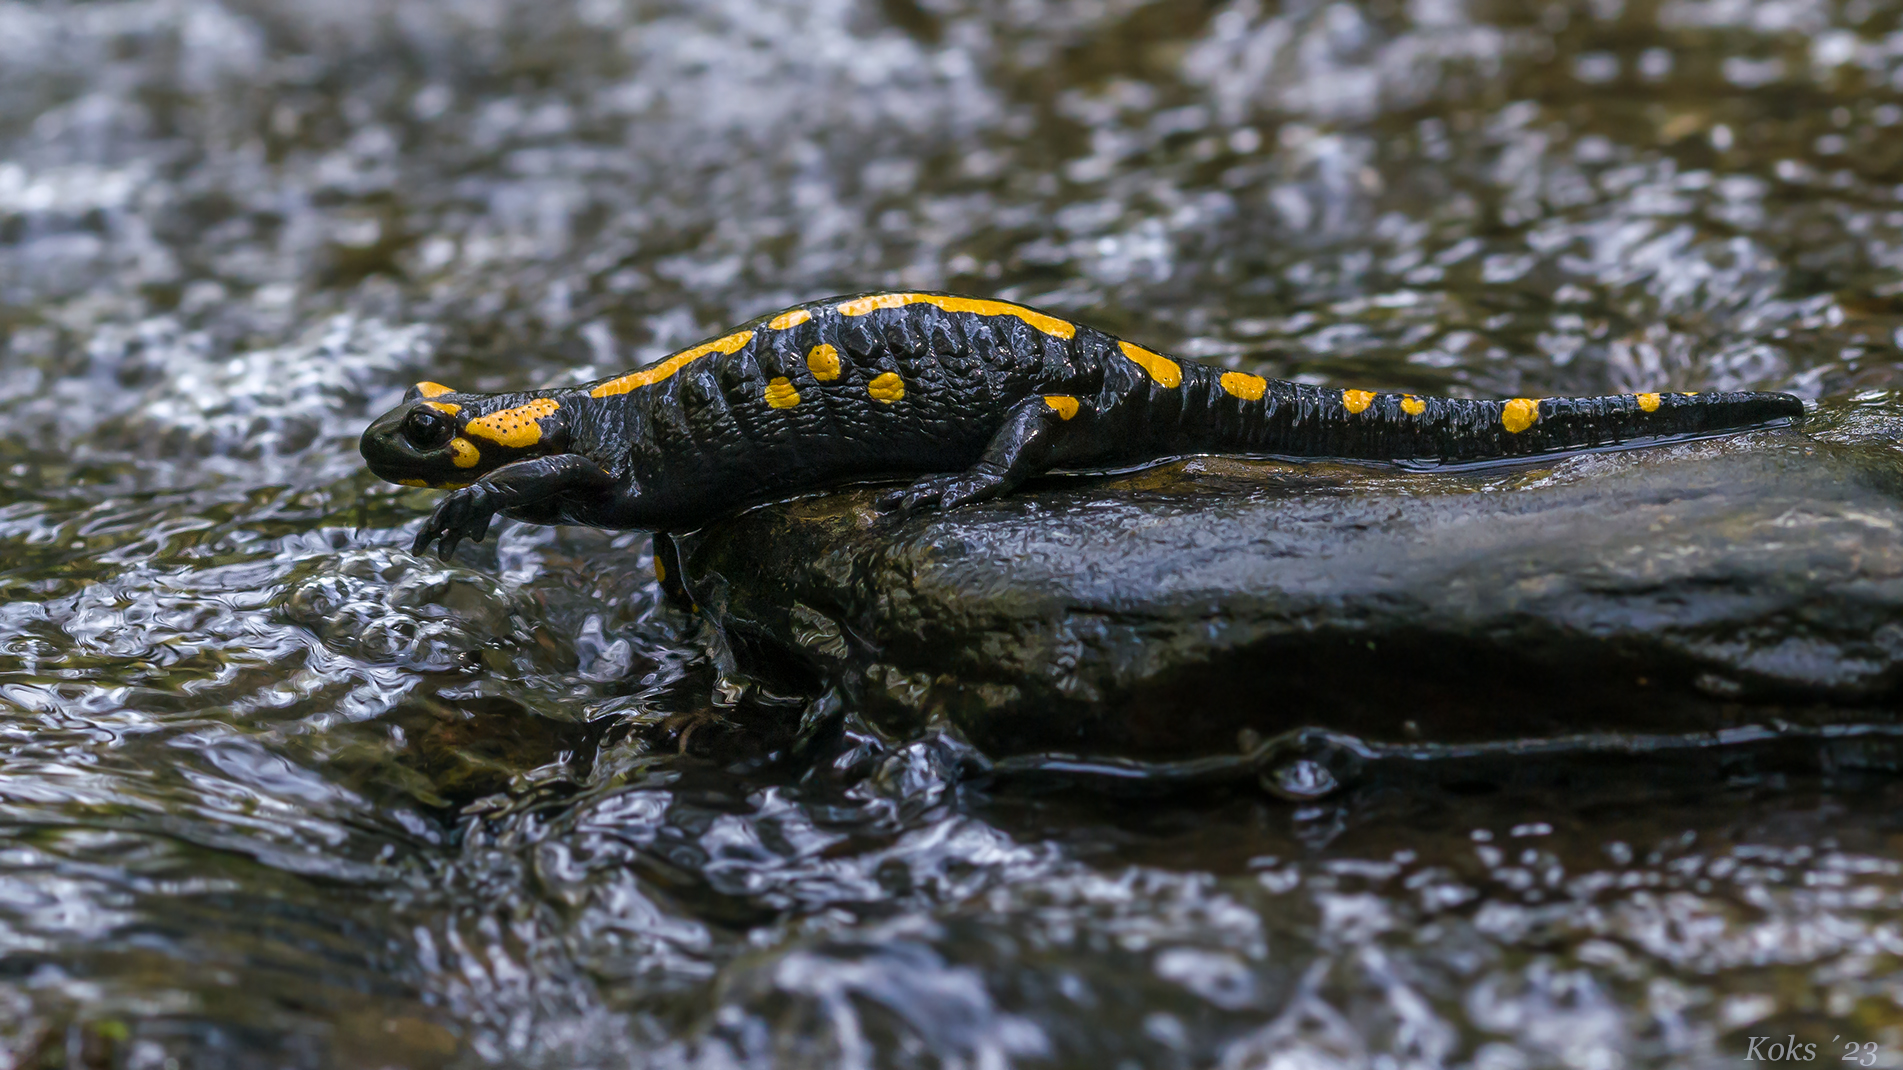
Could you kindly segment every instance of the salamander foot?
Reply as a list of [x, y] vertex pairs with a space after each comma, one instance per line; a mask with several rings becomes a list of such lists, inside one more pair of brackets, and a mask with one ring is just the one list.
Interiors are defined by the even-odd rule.
[[945, 509], [998, 497], [1010, 488], [1008, 481], [999, 475], [975, 469], [967, 472], [925, 477], [904, 488], [885, 493], [876, 500], [876, 507], [883, 512], [895, 512], [901, 515], [911, 515], [935, 508]]
[[450, 492], [437, 505], [416, 536], [412, 548], [412, 553], [420, 555], [426, 551], [432, 542], [439, 540], [439, 556], [447, 560], [464, 537], [478, 543], [484, 538], [497, 508], [493, 493], [479, 483]]

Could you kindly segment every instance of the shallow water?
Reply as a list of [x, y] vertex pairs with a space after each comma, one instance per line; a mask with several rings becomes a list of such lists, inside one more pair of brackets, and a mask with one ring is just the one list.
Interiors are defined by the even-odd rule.
[[1477, 395], [1762, 386], [1820, 399], [1844, 420], [1894, 403], [1903, 312], [1903, 8], [1861, 0], [1601, 0], [1572, 4], [887, 0], [0, 2], [0, 1062], [39, 1067], [834, 1066], [1735, 1066], [1759, 1036], [1817, 1044], [1815, 1060], [1903, 1064], [1903, 789], [1885, 779], [1556, 772], [1485, 794], [1389, 787], [1302, 808], [1243, 791], [1148, 797], [987, 790], [959, 776], [969, 757], [948, 739], [884, 740], [856, 729], [815, 752], [789, 746], [796, 710], [734, 689], [700, 651], [694, 623], [658, 607], [643, 536], [511, 526], [449, 566], [404, 550], [432, 495], [375, 484], [354, 452], [360, 427], [420, 377], [472, 390], [554, 384], [621, 370], [792, 300], [889, 285], [986, 292], [1045, 305], [1178, 352], [1314, 382]]

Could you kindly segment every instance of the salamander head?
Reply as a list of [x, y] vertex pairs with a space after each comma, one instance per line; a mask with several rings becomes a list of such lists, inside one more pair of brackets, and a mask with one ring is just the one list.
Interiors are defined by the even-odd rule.
[[374, 421], [361, 437], [360, 451], [371, 471], [380, 478], [407, 486], [443, 488], [464, 487], [504, 464], [567, 450], [567, 420], [559, 400], [545, 394], [462, 394], [435, 383], [424, 382], [410, 388], [402, 403]]

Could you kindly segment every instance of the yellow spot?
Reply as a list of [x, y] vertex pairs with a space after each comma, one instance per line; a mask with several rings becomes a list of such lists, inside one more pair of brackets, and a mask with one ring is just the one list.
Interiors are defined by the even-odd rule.
[[1181, 382], [1181, 367], [1174, 361], [1126, 341], [1118, 341], [1119, 348], [1128, 359], [1137, 364], [1157, 383], [1166, 388], [1177, 388]]
[[1412, 395], [1405, 395], [1400, 404], [1402, 409], [1406, 414], [1417, 416], [1422, 414], [1426, 407], [1424, 400]]
[[776, 377], [770, 381], [764, 392], [764, 398], [768, 405], [775, 409], [786, 409], [796, 406], [800, 400], [800, 396], [787, 377]]
[[464, 468], [472, 467], [480, 463], [481, 458], [479, 450], [465, 438], [459, 436], [451, 439], [448, 445], [452, 455], [452, 461], [457, 467]]
[[753, 331], [742, 331], [684, 350], [651, 367], [601, 383], [589, 391], [592, 397], [601, 398], [623, 394], [664, 380], [672, 376], [691, 361], [715, 352], [732, 354], [747, 344], [753, 337]]
[[1520, 433], [1535, 423], [1539, 416], [1537, 399], [1516, 398], [1508, 401], [1504, 404], [1501, 418], [1503, 427], [1510, 433]]
[[1352, 414], [1358, 414], [1366, 410], [1376, 397], [1375, 393], [1369, 391], [1349, 389], [1342, 392], [1342, 405]]
[[424, 406], [451, 416], [461, 411], [461, 406], [454, 403], [447, 403], [431, 401], [425, 401]]
[[807, 355], [807, 366], [815, 379], [822, 382], [831, 381], [838, 378], [841, 373], [841, 364], [836, 348], [829, 344], [822, 344], [812, 348]]
[[802, 308], [787, 311], [775, 317], [768, 322], [768, 327], [773, 330], [787, 330], [805, 323], [812, 318], [809, 310]]
[[423, 398], [432, 398], [455, 392], [452, 388], [433, 382], [425, 381], [415, 384], [415, 388]]
[[867, 385], [868, 392], [875, 400], [888, 404], [895, 402], [903, 398], [905, 391], [904, 382], [897, 373], [887, 372], [876, 377]]
[[1048, 406], [1059, 414], [1061, 420], [1068, 421], [1076, 415], [1080, 407], [1079, 401], [1075, 397], [1046, 395], [1044, 400]]
[[949, 312], [965, 312], [989, 316], [1015, 316], [1034, 328], [1054, 337], [1069, 339], [1074, 337], [1076, 328], [1073, 324], [1012, 304], [1000, 301], [916, 293], [888, 293], [860, 298], [837, 305], [837, 312], [847, 316], [862, 316], [879, 309], [896, 308], [915, 303], [929, 304]]
[[656, 554], [652, 558], [653, 571], [658, 582], [665, 584], [667, 575], [664, 563], [660, 555]]
[[1656, 411], [1661, 406], [1661, 395], [1657, 393], [1642, 393], [1635, 396], [1639, 407], [1646, 412]]
[[532, 400], [522, 405], [470, 420], [465, 426], [465, 433], [477, 435], [503, 446], [513, 448], [523, 448], [537, 444], [543, 435], [539, 420], [557, 411], [560, 406], [555, 399], [542, 398]]
[[1245, 373], [1227, 372], [1220, 377], [1220, 385], [1228, 393], [1243, 400], [1250, 401], [1260, 400], [1266, 391], [1267, 380], [1261, 377]]
[[398, 481], [399, 485], [407, 487], [422, 488], [427, 488], [429, 485], [427, 481], [416, 479], [404, 479]]
[[436, 485], [437, 489], [450, 490], [460, 490], [468, 487], [472, 484], [466, 483], [444, 483]]

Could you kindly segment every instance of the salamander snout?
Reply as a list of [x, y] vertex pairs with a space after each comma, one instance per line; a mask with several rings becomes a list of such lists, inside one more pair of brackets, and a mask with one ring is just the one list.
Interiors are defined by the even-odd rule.
[[457, 417], [461, 406], [438, 398], [412, 397], [375, 420], [360, 438], [360, 451], [372, 473], [385, 480], [408, 486], [444, 487], [467, 484], [479, 476], [480, 451], [463, 436]]

